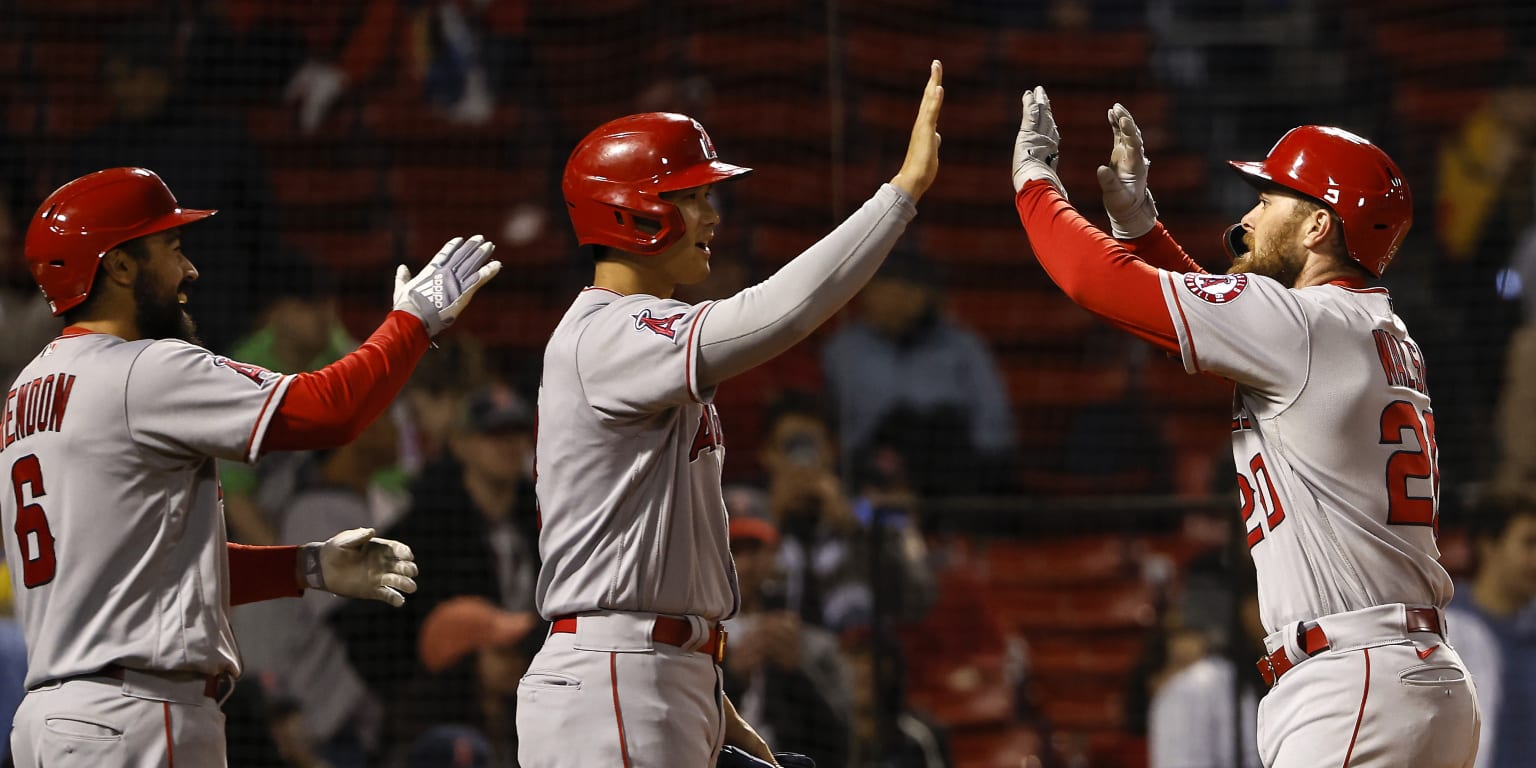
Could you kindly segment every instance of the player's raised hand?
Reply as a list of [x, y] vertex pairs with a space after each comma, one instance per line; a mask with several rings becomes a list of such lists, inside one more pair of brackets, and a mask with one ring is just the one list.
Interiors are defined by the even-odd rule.
[[446, 243], [428, 264], [412, 278], [406, 265], [397, 266], [393, 308], [411, 313], [421, 319], [430, 336], [435, 336], [452, 325], [477, 290], [500, 271], [501, 263], [490, 259], [495, 246], [479, 235], [467, 239], [455, 238]]
[[1060, 137], [1047, 95], [1042, 87], [1037, 86], [1022, 96], [1023, 115], [1014, 150], [1012, 168], [1012, 183], [1016, 193], [1029, 181], [1044, 179], [1050, 181], [1065, 198], [1069, 196], [1057, 173]]
[[933, 182], [938, 170], [938, 154], [941, 138], [937, 131], [937, 124], [943, 100], [942, 65], [936, 58], [930, 64], [930, 76], [926, 84], [903, 165], [890, 183], [906, 192], [914, 201], [919, 200]]
[[304, 584], [308, 587], [347, 597], [378, 600], [396, 607], [403, 605], [405, 595], [416, 591], [415, 576], [419, 573], [411, 549], [401, 542], [375, 537], [373, 528], [358, 528], [341, 532], [324, 542], [311, 542], [300, 547], [299, 563]]
[[1123, 105], [1116, 103], [1107, 113], [1114, 141], [1109, 164], [1098, 166], [1097, 176], [1103, 195], [1103, 203], [1110, 220], [1114, 237], [1124, 240], [1140, 237], [1153, 228], [1157, 219], [1157, 211], [1147, 183], [1149, 162], [1146, 157], [1142, 135], [1131, 114]]

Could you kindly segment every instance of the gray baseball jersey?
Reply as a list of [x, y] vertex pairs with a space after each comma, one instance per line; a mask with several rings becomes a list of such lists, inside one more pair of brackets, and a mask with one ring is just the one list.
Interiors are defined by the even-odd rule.
[[1383, 288], [1354, 289], [1332, 284], [1290, 290], [1263, 276], [1161, 272], [1164, 298], [1176, 329], [1186, 371], [1216, 374], [1237, 382], [1232, 422], [1234, 456], [1248, 543], [1257, 569], [1262, 619], [1271, 633], [1288, 623], [1390, 603], [1444, 607], [1452, 594], [1452, 582], [1438, 562], [1437, 523], [1439, 488], [1434, 421], [1423, 358]]
[[142, 670], [238, 674], [240, 663], [226, 614], [230, 599], [226, 538], [215, 458], [254, 461], [265, 431], [291, 378], [219, 357], [200, 347], [174, 340], [127, 341], [100, 333], [68, 333], [48, 345], [21, 373], [5, 399], [0, 464], [9, 474], [11, 488], [0, 500], [6, 554], [29, 654], [27, 686], [93, 672], [111, 664]]
[[543, 561], [537, 584], [537, 608], [545, 618], [601, 609], [697, 616], [719, 621], [733, 614], [739, 603], [734, 565], [729, 554], [727, 518], [721, 488], [724, 446], [711, 388], [699, 387], [697, 327], [714, 304], [691, 305], [641, 294], [625, 296], [600, 288], [585, 289], [557, 326], [547, 346], [538, 401], [536, 484], [541, 516], [540, 551]]

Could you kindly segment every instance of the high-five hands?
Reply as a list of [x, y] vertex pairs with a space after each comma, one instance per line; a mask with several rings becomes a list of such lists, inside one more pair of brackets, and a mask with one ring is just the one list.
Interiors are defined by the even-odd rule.
[[942, 63], [936, 59], [930, 64], [930, 75], [925, 88], [903, 165], [890, 183], [905, 192], [915, 202], [924, 194], [934, 181], [938, 170], [938, 154], [941, 138], [937, 131], [937, 124], [944, 93], [942, 85]]
[[1131, 114], [1123, 105], [1116, 103], [1107, 113], [1113, 134], [1114, 143], [1109, 164], [1099, 166], [1097, 176], [1103, 195], [1103, 203], [1110, 220], [1114, 237], [1123, 240], [1136, 239], [1152, 229], [1158, 219], [1155, 202], [1147, 186], [1149, 162], [1146, 157], [1141, 133]]
[[405, 311], [421, 319], [429, 335], [434, 337], [453, 324], [476, 291], [499, 272], [502, 263], [489, 259], [496, 246], [477, 235], [468, 239], [455, 238], [446, 243], [428, 264], [413, 277], [405, 265], [398, 266], [393, 297], [395, 309]]
[[1012, 179], [1013, 187], [1016, 193], [1029, 181], [1042, 179], [1050, 181], [1064, 197], [1068, 195], [1057, 173], [1060, 137], [1047, 95], [1042, 87], [1037, 86], [1022, 96], [1023, 115], [1013, 154]]

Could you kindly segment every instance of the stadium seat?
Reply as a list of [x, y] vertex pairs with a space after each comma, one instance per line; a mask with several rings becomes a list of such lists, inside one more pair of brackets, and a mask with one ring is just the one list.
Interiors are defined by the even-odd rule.
[[980, 334], [993, 345], [1059, 347], [1079, 344], [1084, 335], [1098, 323], [1094, 316], [1079, 307], [1059, 291], [1052, 289], [1033, 290], [950, 290], [947, 302], [950, 312], [966, 326]]
[[350, 230], [289, 230], [284, 232], [283, 238], [323, 265], [340, 279], [350, 283], [352, 274], [361, 279], [370, 279], [381, 285], [388, 285], [392, 268], [402, 261], [398, 239], [395, 232], [387, 228]]
[[1125, 543], [1119, 535], [1113, 534], [1032, 539], [995, 539], [990, 541], [985, 551], [984, 566], [989, 584], [1007, 584], [1037, 587], [1061, 586], [1072, 587], [1102, 584], [1136, 576]]
[[950, 739], [955, 765], [970, 768], [1021, 768], [1050, 764], [1050, 748], [1038, 730], [1029, 726], [1013, 724], [984, 728], [968, 728], [951, 732]]
[[[1089, 30], [1073, 32], [1008, 29], [999, 33], [998, 50], [1000, 65], [1008, 71], [1026, 73], [1032, 84], [1071, 86], [1077, 84], [1100, 86], [1107, 82], [1119, 84], [1127, 96], [1135, 94], [1152, 78], [1152, 63], [1150, 59], [1150, 35], [1145, 29], [1111, 30]], [[1071, 88], [1058, 88], [1051, 93], [1054, 104], [1056, 91], [1067, 92]]]
[[1096, 364], [1081, 363], [1010, 363], [1005, 366], [1004, 375], [1011, 402], [1017, 407], [1049, 407], [1094, 404], [1117, 401], [1124, 396], [1129, 379], [1128, 371], [1122, 363]]
[[1139, 583], [1060, 589], [1041, 589], [1035, 586], [992, 582], [986, 586], [987, 599], [994, 614], [1008, 631], [1019, 630], [1028, 638], [1040, 633], [1067, 632], [1102, 632], [1150, 627], [1154, 623], [1156, 614], [1146, 590]]

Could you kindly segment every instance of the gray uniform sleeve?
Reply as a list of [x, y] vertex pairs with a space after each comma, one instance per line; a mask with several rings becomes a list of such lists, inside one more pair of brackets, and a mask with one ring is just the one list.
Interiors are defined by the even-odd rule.
[[128, 430], [136, 442], [160, 453], [194, 458], [207, 456], [248, 462], [255, 461], [266, 429], [292, 377], [215, 355], [204, 348], [178, 341], [164, 340], [147, 345], [130, 366], [125, 393]]
[[708, 388], [773, 358], [803, 339], [840, 309], [869, 281], [917, 211], [907, 194], [887, 183], [877, 193], [837, 228], [764, 281], [716, 303], [699, 329], [699, 372], [702, 385]]
[[1311, 357], [1310, 330], [1307, 315], [1293, 292], [1270, 278], [1254, 275], [1213, 275], [1160, 271], [1164, 297], [1176, 331], [1186, 372], [1216, 374], [1283, 403], [1295, 397], [1306, 382]]
[[590, 405], [610, 419], [624, 421], [642, 417], [660, 410], [693, 402], [709, 402], [714, 396], [714, 388], [700, 385], [696, 369], [699, 322], [717, 305], [709, 302], [697, 305], [637, 294], [618, 299], [587, 320], [576, 343], [575, 361], [580, 384]]

